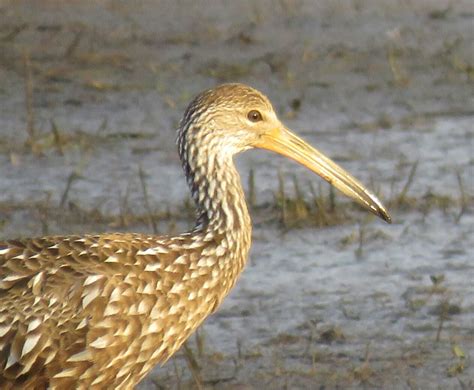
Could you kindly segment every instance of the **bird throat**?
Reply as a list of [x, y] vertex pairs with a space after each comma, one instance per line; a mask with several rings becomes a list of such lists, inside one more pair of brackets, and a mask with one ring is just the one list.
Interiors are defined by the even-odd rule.
[[197, 223], [192, 233], [200, 237], [210, 248], [215, 247], [216, 262], [213, 266], [215, 275], [219, 280], [214, 281], [220, 286], [219, 301], [226, 295], [237, 279], [247, 260], [251, 242], [251, 222], [239, 174], [233, 161], [233, 150], [215, 144], [219, 142], [218, 137], [198, 137], [192, 128], [182, 129], [178, 136], [178, 148], [183, 167], [190, 190], [197, 209]]
[[200, 229], [211, 230], [219, 234], [224, 234], [229, 235], [240, 233], [245, 233], [250, 235], [251, 229], [251, 222], [241, 183], [240, 175], [237, 171], [231, 156], [222, 156], [216, 155], [211, 157], [203, 157], [201, 162], [198, 155], [193, 159], [199, 161], [191, 161], [190, 173], [188, 181], [197, 210], [198, 216], [196, 229]]

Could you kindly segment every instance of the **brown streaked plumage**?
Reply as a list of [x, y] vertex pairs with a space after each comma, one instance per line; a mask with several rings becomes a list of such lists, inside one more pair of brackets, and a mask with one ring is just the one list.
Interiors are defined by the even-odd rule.
[[205, 318], [215, 310], [235, 283], [246, 262], [251, 240], [251, 224], [239, 177], [232, 160], [233, 154], [255, 147], [276, 151], [303, 164], [374, 213], [389, 222], [390, 217], [380, 202], [358, 182], [334, 163], [286, 129], [277, 118], [268, 99], [256, 90], [241, 84], [225, 84], [197, 95], [186, 110], [178, 132], [178, 147], [185, 174], [198, 210], [198, 223], [193, 231], [175, 236], [158, 236], [138, 234], [107, 234], [76, 236], [57, 236], [0, 242], [0, 388], [51, 389], [133, 388], [156, 364], [167, 360], [202, 322]]

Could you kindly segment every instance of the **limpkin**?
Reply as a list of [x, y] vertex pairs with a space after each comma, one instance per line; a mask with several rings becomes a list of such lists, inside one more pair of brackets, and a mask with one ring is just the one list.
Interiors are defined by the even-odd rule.
[[203, 321], [209, 315], [214, 312], [236, 281], [246, 262], [251, 242], [251, 223], [238, 173], [233, 163], [233, 155], [251, 148], [264, 148], [288, 157], [304, 165], [376, 215], [390, 223], [390, 217], [380, 201], [344, 170], [291, 132], [279, 121], [268, 98], [253, 88], [240, 84], [225, 84], [200, 93], [189, 105], [180, 124], [177, 139], [179, 154], [198, 214], [196, 226], [192, 231], [173, 236], [119, 233], [90, 235], [57, 236], [1, 241], [0, 246], [0, 388], [50, 389], [129, 389], [139, 382], [156, 364], [165, 362]]

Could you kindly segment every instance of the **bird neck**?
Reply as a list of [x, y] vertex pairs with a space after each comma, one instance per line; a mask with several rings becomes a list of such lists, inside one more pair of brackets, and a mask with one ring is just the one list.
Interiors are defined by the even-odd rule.
[[210, 143], [180, 150], [181, 158], [187, 179], [198, 213], [197, 224], [195, 230], [203, 231], [218, 235], [233, 236], [238, 241], [243, 241], [250, 246], [251, 222], [239, 174], [236, 169], [231, 153], [218, 153], [214, 151], [222, 149]]

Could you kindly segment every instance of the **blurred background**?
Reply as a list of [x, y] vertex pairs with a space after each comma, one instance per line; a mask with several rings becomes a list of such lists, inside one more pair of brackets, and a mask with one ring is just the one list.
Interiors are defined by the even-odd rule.
[[267, 94], [284, 123], [350, 171], [385, 200], [395, 221], [390, 226], [378, 221], [330, 190], [329, 186], [295, 164], [263, 151], [248, 152], [237, 158], [254, 222], [254, 243], [247, 268], [227, 300], [175, 357], [144, 380], [139, 389], [182, 389], [325, 388], [474, 389], [474, 182], [473, 121], [474, 111], [474, 5], [473, 1], [397, 0], [154, 1], [0, 0], [0, 238], [41, 235], [112, 231], [177, 232], [193, 226], [194, 213], [175, 148], [175, 131], [186, 105], [200, 91], [223, 82], [246, 82]]

